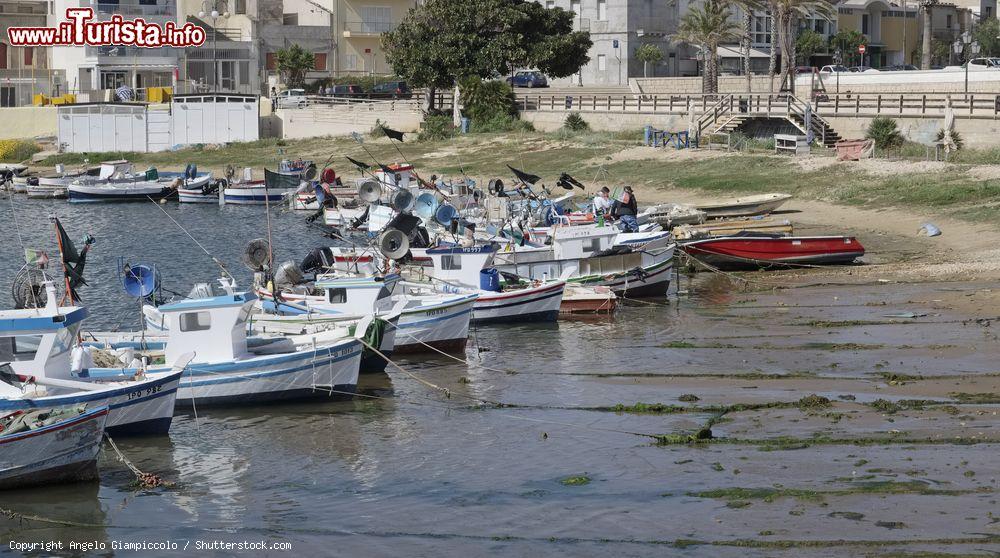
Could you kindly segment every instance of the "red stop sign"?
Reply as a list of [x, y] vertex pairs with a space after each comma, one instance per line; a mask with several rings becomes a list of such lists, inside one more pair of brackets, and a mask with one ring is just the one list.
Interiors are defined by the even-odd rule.
[[859, 54], [864, 54], [866, 51], [866, 46], [863, 44], [858, 46], [858, 50]]

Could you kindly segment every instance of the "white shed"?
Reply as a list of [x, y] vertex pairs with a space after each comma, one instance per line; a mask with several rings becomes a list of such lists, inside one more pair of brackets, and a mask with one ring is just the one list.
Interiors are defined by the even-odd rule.
[[259, 139], [259, 100], [255, 95], [192, 94], [175, 96], [172, 101], [172, 129], [174, 145], [208, 144], [253, 141]]
[[147, 110], [145, 105], [130, 103], [85, 103], [59, 106], [57, 114], [57, 128], [60, 151], [67, 152], [147, 151]]

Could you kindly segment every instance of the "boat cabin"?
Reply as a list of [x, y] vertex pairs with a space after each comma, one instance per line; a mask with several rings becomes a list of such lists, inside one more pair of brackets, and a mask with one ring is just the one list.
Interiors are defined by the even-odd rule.
[[579, 225], [575, 226], [554, 226], [550, 235], [555, 259], [575, 259], [591, 257], [596, 253], [609, 249], [613, 246], [620, 231], [616, 227], [606, 226], [601, 227], [594, 225]]
[[434, 278], [442, 281], [446, 286], [449, 284], [476, 289], [480, 289], [480, 271], [492, 265], [498, 246], [493, 244], [471, 247], [464, 247], [452, 246], [426, 249], [425, 253], [432, 263], [432, 271], [428, 272]]
[[116, 160], [114, 161], [106, 161], [101, 163], [99, 169], [98, 178], [101, 180], [123, 179], [127, 174], [131, 173], [132, 167], [131, 163], [125, 160]]
[[[257, 296], [249, 292], [233, 293], [228, 291], [225, 295], [206, 298], [190, 299], [164, 305], [156, 309], [162, 316], [162, 324], [166, 326], [168, 338], [165, 349], [165, 358], [168, 365], [177, 361], [183, 354], [195, 352], [197, 362], [206, 363], [225, 362], [235, 360], [247, 354], [247, 321], [252, 312]], [[147, 321], [150, 315], [146, 312]]]
[[44, 282], [48, 301], [43, 308], [7, 310], [0, 311], [0, 363], [9, 363], [16, 373], [25, 375], [65, 379], [70, 379], [72, 351], [83, 320], [87, 315], [86, 309], [81, 307], [59, 307], [57, 293], [52, 282]]
[[413, 172], [414, 166], [407, 164], [394, 164], [386, 166], [386, 170], [380, 168], [373, 171], [373, 175], [378, 182], [384, 185], [397, 188], [410, 188], [412, 180], [414, 187], [416, 181]]
[[323, 309], [330, 309], [346, 315], [360, 316], [369, 315], [375, 312], [384, 312], [390, 310], [393, 303], [391, 297], [396, 284], [400, 279], [399, 275], [392, 274], [383, 277], [379, 276], [348, 277], [326, 276], [319, 276], [314, 286], [324, 292]]

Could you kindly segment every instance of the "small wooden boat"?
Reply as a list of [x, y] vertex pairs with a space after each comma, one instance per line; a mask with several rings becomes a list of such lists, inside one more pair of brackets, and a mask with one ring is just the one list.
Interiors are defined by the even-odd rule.
[[706, 212], [688, 205], [669, 203], [664, 203], [648, 207], [636, 216], [638, 224], [642, 225], [648, 223], [656, 223], [667, 229], [680, 225], [704, 223], [707, 217]]
[[789, 235], [793, 233], [793, 226], [789, 220], [779, 220], [757, 217], [758, 218], [731, 220], [715, 220], [699, 225], [683, 225], [675, 227], [672, 231], [674, 236], [677, 240], [691, 240], [714, 237], [732, 236], [744, 232], [750, 232], [767, 233], [783, 235]]
[[865, 254], [865, 250], [855, 237], [841, 236], [782, 237], [777, 235], [747, 234], [748, 235], [703, 239], [681, 244], [682, 250], [697, 260], [721, 268], [739, 268], [769, 266], [840, 264], [850, 263]]
[[16, 412], [0, 417], [0, 489], [13, 489], [45, 484], [92, 480], [98, 479], [97, 460], [109, 412], [107, 405], [87, 410], [83, 405], [69, 408], [54, 410]]
[[790, 194], [776, 193], [765, 194], [742, 197], [714, 203], [698, 204], [696, 208], [706, 213], [707, 218], [711, 219], [718, 218], [762, 215], [772, 212], [792, 197]]
[[618, 298], [610, 287], [600, 286], [587, 286], [576, 284], [567, 284], [559, 310], [561, 315], [580, 315], [611, 314], [617, 309], [619, 302]]

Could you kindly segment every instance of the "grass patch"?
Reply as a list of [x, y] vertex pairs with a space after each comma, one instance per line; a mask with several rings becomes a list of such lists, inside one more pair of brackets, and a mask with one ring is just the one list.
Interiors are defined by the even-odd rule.
[[992, 393], [969, 393], [953, 392], [948, 395], [960, 403], [973, 404], [996, 404], [1000, 403], [1000, 394]]
[[683, 412], [686, 410], [682, 407], [658, 403], [648, 403], [638, 402], [633, 405], [616, 404], [612, 409], [615, 413], [645, 414], [669, 414]]
[[798, 403], [798, 408], [804, 412], [814, 411], [827, 408], [831, 406], [831, 402], [828, 398], [814, 394], [811, 394], [800, 399]]
[[810, 342], [803, 345], [802, 349], [807, 349], [829, 351], [850, 351], [873, 350], [881, 349], [885, 345], [879, 344], [845, 343]]

